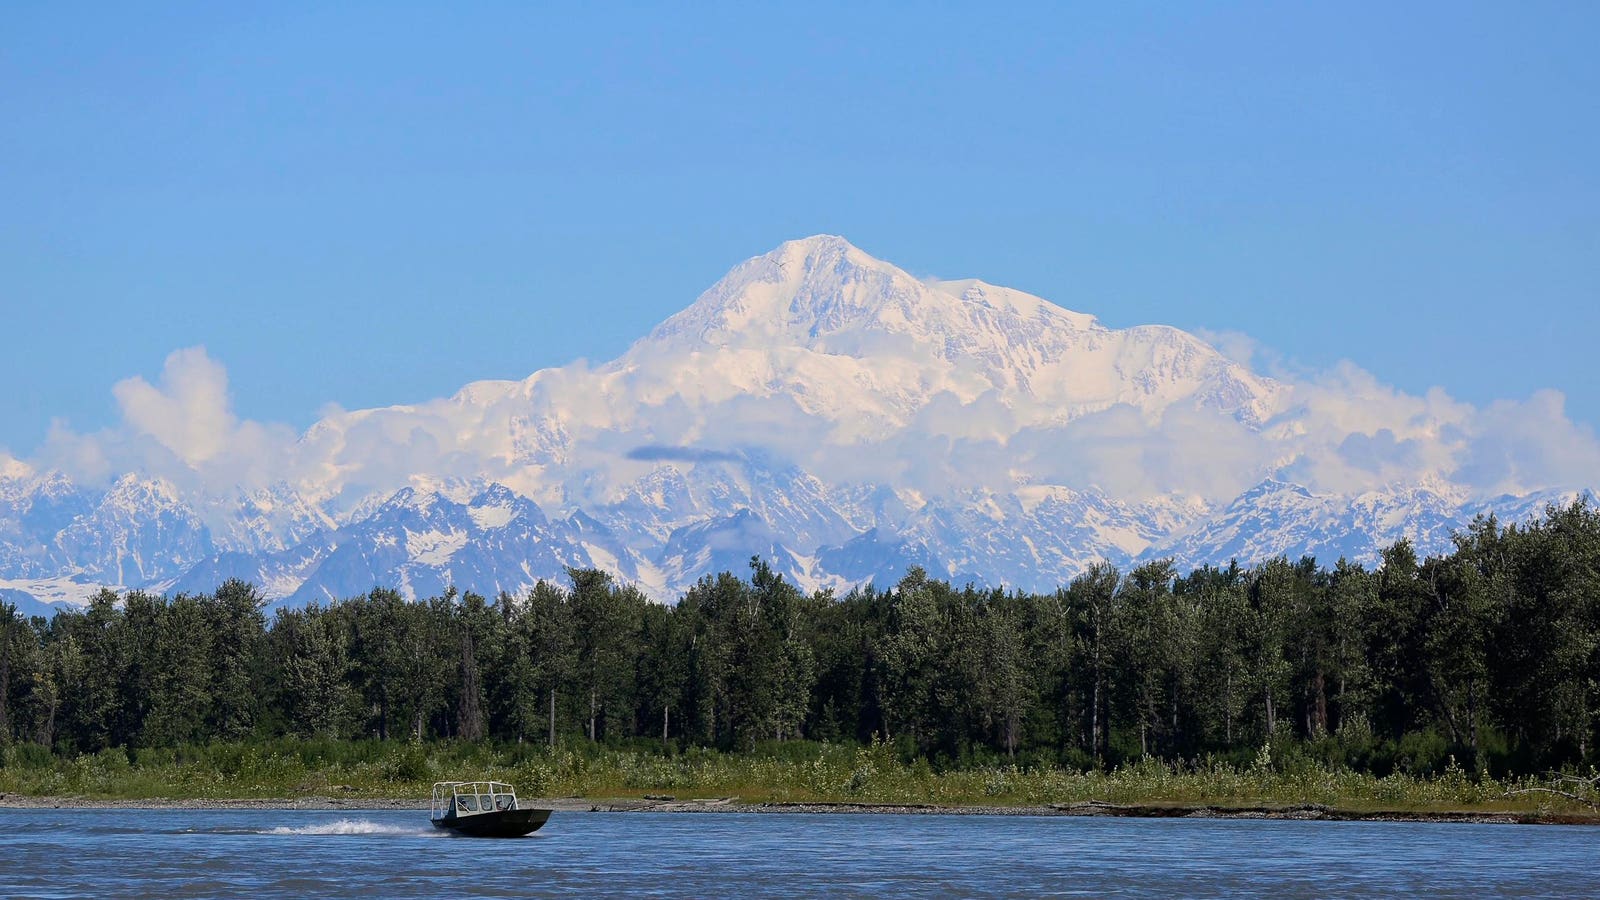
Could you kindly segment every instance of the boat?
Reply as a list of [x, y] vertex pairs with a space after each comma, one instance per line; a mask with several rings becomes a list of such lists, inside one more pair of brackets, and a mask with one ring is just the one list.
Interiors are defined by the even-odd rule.
[[505, 783], [489, 781], [467, 782], [446, 781], [434, 783], [430, 815], [434, 827], [473, 837], [519, 837], [532, 833], [544, 825], [552, 810], [519, 805], [513, 786]]

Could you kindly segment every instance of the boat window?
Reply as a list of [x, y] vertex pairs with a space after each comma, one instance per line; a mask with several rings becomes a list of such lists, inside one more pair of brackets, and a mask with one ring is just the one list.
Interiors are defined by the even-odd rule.
[[477, 802], [475, 797], [470, 795], [466, 795], [458, 798], [458, 806], [461, 810], [468, 811], [476, 811], [478, 807]]
[[509, 796], [503, 795], [499, 795], [496, 799], [497, 808], [501, 810], [506, 810], [510, 809], [512, 800]]

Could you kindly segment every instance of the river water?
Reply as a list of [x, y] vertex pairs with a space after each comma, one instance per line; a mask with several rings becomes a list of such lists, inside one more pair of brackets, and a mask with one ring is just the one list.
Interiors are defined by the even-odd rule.
[[1587, 827], [1241, 820], [1139, 820], [1095, 818], [846, 814], [636, 813], [556, 813], [541, 832], [516, 840], [470, 839], [434, 832], [424, 812], [380, 811], [0, 810], [0, 896], [11, 898], [114, 897], [241, 897], [816, 896], [838, 897], [1055, 896], [1323, 897], [1332, 896], [1600, 896], [1600, 829]]

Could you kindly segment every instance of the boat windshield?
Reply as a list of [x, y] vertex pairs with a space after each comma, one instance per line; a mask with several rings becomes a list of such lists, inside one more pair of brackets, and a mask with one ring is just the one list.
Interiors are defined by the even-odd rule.
[[432, 818], [439, 819], [452, 815], [457, 816], [517, 809], [517, 801], [515, 792], [511, 785], [499, 782], [439, 782], [434, 785], [431, 807]]

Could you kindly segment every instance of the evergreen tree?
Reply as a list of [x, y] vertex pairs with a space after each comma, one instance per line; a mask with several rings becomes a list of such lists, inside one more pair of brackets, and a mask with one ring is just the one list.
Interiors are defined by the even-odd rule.
[[1067, 596], [1073, 615], [1076, 643], [1083, 647], [1088, 721], [1089, 754], [1097, 764], [1104, 760], [1110, 745], [1110, 712], [1114, 667], [1116, 598], [1121, 576], [1112, 565], [1097, 563], [1071, 582]]
[[238, 740], [252, 733], [257, 718], [259, 701], [264, 687], [262, 656], [265, 621], [262, 610], [265, 603], [252, 585], [237, 579], [230, 579], [218, 588], [214, 596], [200, 599], [205, 615], [205, 635], [190, 635], [197, 642], [209, 638], [211, 679], [209, 712], [211, 733], [221, 740]]
[[[609, 574], [591, 569], [569, 569], [573, 585], [570, 597], [577, 666], [582, 689], [587, 695], [587, 730], [590, 741], [598, 740], [610, 725], [625, 734], [633, 732], [631, 718], [636, 705], [632, 702], [640, 620], [646, 600], [633, 586], [615, 586]], [[608, 722], [607, 715], [619, 721]]]
[[337, 737], [346, 736], [347, 715], [353, 693], [350, 688], [351, 664], [349, 654], [347, 620], [334, 610], [325, 610], [314, 604], [303, 610], [279, 610], [272, 629], [274, 657], [280, 661], [280, 706], [289, 731], [302, 737], [324, 736]]
[[922, 568], [913, 567], [888, 597], [888, 618], [876, 655], [880, 663], [878, 695], [883, 709], [882, 733], [885, 740], [890, 740], [896, 732], [907, 734], [913, 744], [923, 749], [937, 719], [934, 698], [935, 675], [939, 659], [939, 639], [942, 625], [930, 581]]
[[173, 746], [190, 743], [202, 743], [211, 738], [234, 739], [241, 735], [237, 733], [224, 735], [216, 730], [217, 681], [213, 648], [217, 640], [212, 619], [200, 598], [181, 594], [168, 603], [134, 593], [127, 597], [127, 615], [131, 620], [139, 609], [148, 609], [152, 625], [147, 648], [150, 675], [145, 686], [148, 707], [140, 742], [146, 746]]
[[[577, 670], [577, 649], [572, 612], [566, 593], [560, 587], [540, 580], [528, 595], [525, 615], [521, 620], [516, 639], [527, 647], [532, 671], [530, 677], [533, 688], [545, 699], [545, 721], [549, 746], [555, 747], [557, 731], [558, 694], [565, 691], [571, 694], [570, 687]], [[520, 701], [525, 704], [529, 698], [523, 696]]]

